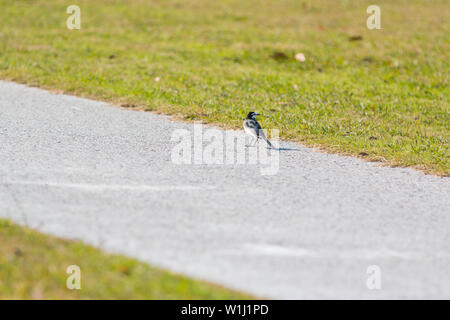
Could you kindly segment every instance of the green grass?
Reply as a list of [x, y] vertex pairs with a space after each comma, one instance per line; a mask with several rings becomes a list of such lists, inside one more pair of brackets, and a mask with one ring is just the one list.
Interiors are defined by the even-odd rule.
[[[367, 8], [373, 1], [282, 0], [278, 1], [236, 0], [160, 0], [148, 1], [78, 0], [74, 2], [81, 7], [82, 29], [78, 31], [66, 29], [66, 7], [75, 1], [47, 0], [0, 0], [0, 78], [12, 80], [42, 87], [179, 116], [189, 120], [198, 120], [238, 128], [245, 114], [250, 110], [262, 112], [263, 127], [281, 129], [281, 137], [344, 154], [359, 155], [391, 165], [412, 166], [431, 173], [449, 176], [450, 89], [449, 85], [450, 63], [450, 2], [446, 0], [379, 0], [382, 30], [366, 29]], [[302, 63], [293, 59], [296, 52], [305, 53], [306, 61]], [[363, 36], [361, 41], [349, 41], [351, 36]]]
[[[144, 263], [117, 255], [111, 255], [81, 243], [72, 241], [62, 240], [49, 236], [12, 224], [8, 220], [0, 219], [0, 300], [5, 299], [251, 299], [249, 295], [239, 293], [214, 285], [194, 280], [152, 267]], [[67, 277], [66, 270], [69, 265], [78, 265], [81, 269], [81, 290], [69, 290], [66, 286]]]

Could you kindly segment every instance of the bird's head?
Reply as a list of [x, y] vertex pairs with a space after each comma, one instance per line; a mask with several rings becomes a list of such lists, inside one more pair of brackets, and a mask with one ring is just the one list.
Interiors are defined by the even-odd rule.
[[255, 117], [259, 115], [259, 114], [255, 112], [249, 112], [247, 116], [247, 119], [251, 119], [255, 120], [257, 118]]

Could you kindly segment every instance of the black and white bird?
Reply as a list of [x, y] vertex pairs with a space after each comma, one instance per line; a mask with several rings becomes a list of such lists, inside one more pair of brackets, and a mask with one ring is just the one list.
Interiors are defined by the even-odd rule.
[[274, 148], [272, 144], [266, 137], [262, 129], [261, 125], [257, 122], [256, 117], [260, 114], [253, 112], [249, 112], [246, 118], [243, 123], [244, 131], [251, 136], [253, 140], [253, 144], [251, 144], [251, 146], [255, 146], [258, 140], [262, 139], [267, 143], [270, 148]]

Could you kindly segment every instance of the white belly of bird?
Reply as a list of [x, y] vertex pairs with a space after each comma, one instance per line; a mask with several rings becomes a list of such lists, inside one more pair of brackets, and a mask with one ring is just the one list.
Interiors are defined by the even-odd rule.
[[244, 131], [248, 134], [254, 137], [257, 137], [256, 131], [254, 129], [250, 128], [244, 126]]

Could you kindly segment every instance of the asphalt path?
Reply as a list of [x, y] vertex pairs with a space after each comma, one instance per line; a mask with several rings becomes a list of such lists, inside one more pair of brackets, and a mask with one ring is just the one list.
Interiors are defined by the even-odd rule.
[[[121, 253], [184, 274], [268, 298], [450, 298], [450, 181], [406, 168], [387, 168], [355, 158], [319, 152], [294, 143], [280, 143], [281, 150], [265, 150], [276, 160], [277, 170], [263, 175], [261, 163], [190, 164], [174, 162], [173, 151], [178, 144], [172, 137], [178, 133], [194, 133], [193, 124], [176, 121], [166, 116], [122, 109], [101, 102], [53, 93], [0, 80], [0, 216], [49, 234], [80, 240], [110, 252]], [[236, 147], [237, 154], [253, 151]]]

